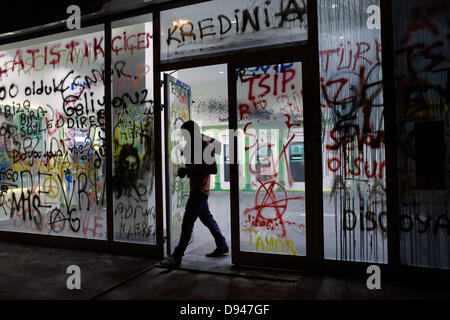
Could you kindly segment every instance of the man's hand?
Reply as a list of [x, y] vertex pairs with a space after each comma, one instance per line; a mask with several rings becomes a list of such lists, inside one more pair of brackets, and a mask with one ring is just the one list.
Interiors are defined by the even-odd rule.
[[187, 175], [187, 168], [183, 167], [182, 167], [178, 169], [177, 174], [178, 177], [183, 178]]

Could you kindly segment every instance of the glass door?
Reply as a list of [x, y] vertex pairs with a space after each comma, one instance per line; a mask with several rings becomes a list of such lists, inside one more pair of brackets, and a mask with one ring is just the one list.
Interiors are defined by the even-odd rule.
[[190, 86], [173, 77], [168, 74], [164, 74], [165, 114], [165, 144], [167, 149], [166, 156], [166, 217], [167, 239], [167, 253], [171, 254], [179, 239], [181, 234], [181, 227], [185, 208], [189, 193], [189, 179], [182, 179], [177, 176], [177, 169], [185, 165], [185, 159], [182, 154], [182, 150], [185, 143], [180, 130], [182, 124], [186, 121], [190, 119], [191, 93]]
[[233, 258], [235, 263], [245, 263], [258, 264], [258, 256], [262, 262], [270, 260], [277, 264], [284, 264], [287, 259], [295, 259], [306, 256], [305, 158], [304, 149], [303, 86], [302, 61], [293, 61], [288, 63], [267, 65], [235, 66], [228, 72], [234, 72], [234, 89], [235, 99], [230, 107], [235, 108], [236, 128], [233, 140], [237, 145], [230, 148], [230, 158], [237, 163], [231, 176], [231, 183], [238, 200], [233, 206], [235, 220], [233, 224], [234, 240], [239, 248], [238, 253]]

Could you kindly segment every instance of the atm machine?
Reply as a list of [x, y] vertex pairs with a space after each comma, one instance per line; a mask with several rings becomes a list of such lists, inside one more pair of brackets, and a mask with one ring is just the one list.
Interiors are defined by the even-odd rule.
[[256, 164], [255, 168], [257, 172], [261, 172], [262, 174], [257, 175], [258, 179], [264, 182], [268, 181], [271, 176], [271, 172], [272, 168], [270, 166], [271, 162], [272, 163], [271, 159], [273, 159], [272, 151], [271, 150], [267, 145], [263, 146], [258, 146], [258, 148], [256, 158]]
[[305, 168], [304, 145], [304, 141], [303, 130], [297, 127], [292, 133], [294, 134], [294, 138], [289, 145], [287, 151], [288, 163], [292, 181], [292, 185], [289, 186], [289, 190], [304, 190], [305, 186]]
[[[227, 128], [220, 133], [220, 139], [222, 143], [222, 150], [220, 170], [220, 185], [223, 190], [230, 190], [230, 180], [232, 156], [230, 149], [229, 137], [229, 133]], [[242, 189], [244, 188], [244, 174], [243, 170], [248, 170], [244, 164], [244, 149], [245, 147], [243, 143], [244, 141], [244, 136], [242, 133], [238, 132], [237, 138], [238, 142], [238, 161], [240, 169], [239, 170], [239, 188]]]
[[304, 157], [304, 142], [296, 141], [298, 142], [292, 142], [289, 147], [289, 161], [288, 161], [290, 168], [291, 175], [293, 182], [305, 182]]

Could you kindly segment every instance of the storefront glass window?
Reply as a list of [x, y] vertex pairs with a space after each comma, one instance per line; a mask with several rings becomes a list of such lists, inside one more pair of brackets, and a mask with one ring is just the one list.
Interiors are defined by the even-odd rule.
[[450, 3], [443, 1], [401, 1], [392, 2], [394, 21], [394, 49], [395, 65], [398, 148], [397, 178], [399, 186], [399, 222], [401, 263], [423, 267], [450, 268], [450, 200], [449, 192], [450, 182], [450, 123], [449, 102], [450, 98], [449, 81], [450, 69], [449, 28], [449, 15]]
[[106, 170], [104, 80], [104, 34], [101, 26], [5, 45], [0, 48], [0, 186], [0, 230], [97, 239], [106, 239], [106, 197], [105, 178]]
[[324, 233], [324, 257], [330, 259], [387, 263], [387, 242], [385, 137], [384, 132], [382, 76], [381, 59], [381, 33], [379, 0], [350, 0], [346, 1], [318, 0], [321, 98], [322, 126]]
[[119, 241], [156, 244], [155, 201], [155, 154], [154, 131], [153, 78], [153, 38], [152, 15], [145, 15], [112, 23], [112, 96], [113, 182], [114, 240]]

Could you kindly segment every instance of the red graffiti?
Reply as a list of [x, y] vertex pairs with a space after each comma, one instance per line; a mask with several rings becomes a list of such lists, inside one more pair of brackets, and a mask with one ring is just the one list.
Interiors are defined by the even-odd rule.
[[[327, 102], [327, 106], [330, 107], [333, 105], [346, 103], [353, 100], [356, 96], [356, 95], [341, 97], [342, 89], [346, 86], [350, 79], [344, 77], [330, 80], [326, 81], [322, 76], [320, 80], [321, 82], [321, 87], [323, 96]], [[333, 97], [330, 97], [329, 91], [333, 91], [332, 87], [336, 87], [334, 88], [335, 93]], [[356, 90], [349, 90], [354, 92]], [[337, 89], [336, 85], [337, 83]]]
[[[412, 21], [407, 27], [407, 30], [403, 40], [405, 47], [401, 48], [396, 51], [397, 55], [405, 55], [405, 58], [409, 74], [416, 76], [419, 71], [416, 67], [424, 65], [423, 61], [431, 61], [421, 71], [434, 72], [444, 62], [448, 60], [443, 53], [446, 42], [449, 38], [449, 34], [441, 34], [441, 29], [428, 17]], [[434, 42], [429, 44], [422, 42], [409, 43], [414, 32], [422, 32], [421, 39], [426, 39], [424, 34], [429, 33], [437, 39]], [[415, 63], [416, 60], [422, 63]]]
[[[288, 163], [288, 158], [286, 155], [286, 151], [289, 145], [295, 137], [295, 134], [291, 136], [291, 137], [285, 145], [284, 143], [282, 150], [280, 151], [276, 160], [274, 160], [273, 155], [274, 154], [273, 150], [274, 144], [265, 144], [259, 143], [259, 139], [256, 139], [256, 142], [251, 147], [258, 145], [251, 155], [248, 168], [250, 173], [257, 175], [267, 175], [274, 180], [278, 175], [277, 170], [280, 160], [284, 156], [285, 163], [287, 172], [288, 181], [288, 185], [292, 185], [292, 180], [291, 176], [290, 167]], [[254, 160], [258, 157], [258, 150], [268, 150], [270, 157], [264, 157], [261, 161], [264, 165], [257, 169], [253, 166], [258, 162]], [[244, 135], [256, 137], [252, 135], [244, 131]], [[245, 150], [249, 150], [249, 148]]]
[[[249, 88], [247, 97], [250, 103], [241, 103], [238, 107], [240, 120], [243, 120], [246, 114], [251, 115], [255, 111], [265, 110], [267, 107], [267, 99], [262, 99], [269, 95], [276, 97], [278, 102], [284, 105], [281, 107], [287, 110], [289, 109], [293, 112], [298, 109], [301, 109], [300, 98], [297, 94], [291, 98], [286, 94], [288, 89], [295, 90], [295, 84], [291, 83], [294, 79], [296, 75], [296, 69], [284, 69], [281, 73], [250, 75], [252, 76], [245, 75], [241, 77], [241, 83], [248, 83]], [[276, 71], [278, 66], [273, 66]]]
[[[100, 231], [103, 230], [103, 222], [104, 218], [99, 214], [94, 215], [90, 214], [86, 214], [84, 215], [80, 215], [81, 224], [82, 226], [81, 231], [86, 239], [88, 233], [91, 233], [92, 238], [102, 238], [104, 234]], [[88, 226], [92, 224], [92, 228]]]
[[116, 91], [119, 91], [119, 87], [123, 89], [128, 88], [128, 89], [137, 90], [139, 89], [142, 79], [145, 79], [145, 75], [149, 73], [151, 70], [150, 66], [146, 64], [137, 64], [137, 71], [135, 76], [131, 75], [128, 67], [124, 68], [126, 69], [121, 71], [125, 72], [122, 75], [118, 72], [116, 75], [116, 79], [115, 83]]
[[[384, 175], [384, 171], [386, 164], [384, 159], [380, 164], [377, 160], [372, 161], [368, 161], [361, 157], [357, 157], [350, 161], [345, 161], [345, 165], [343, 166], [344, 176], [345, 177], [351, 176], [355, 177], [364, 176], [369, 179], [370, 179], [376, 176], [380, 180]], [[327, 159], [328, 169], [332, 172], [337, 172], [341, 170], [341, 165], [343, 161], [336, 157]]]
[[[278, 231], [277, 236], [281, 238], [286, 236], [286, 228], [285, 224], [291, 225], [296, 223], [285, 221], [284, 220], [283, 216], [286, 211], [289, 200], [303, 200], [304, 196], [289, 197], [282, 185], [273, 180], [271, 181], [263, 182], [259, 179], [257, 179], [260, 184], [255, 196], [255, 206], [252, 208], [247, 208], [244, 212], [247, 217], [247, 222], [253, 227], [264, 227], [272, 231]], [[282, 195], [279, 200], [275, 191], [278, 187], [281, 191], [277, 193]], [[254, 211], [257, 215], [253, 215]]]
[[243, 131], [245, 135], [250, 137], [254, 137], [256, 138], [254, 142], [251, 146], [245, 146], [245, 151], [247, 151], [252, 148], [256, 146], [258, 142], [258, 140], [254, 134], [248, 132], [247, 130], [250, 125], [252, 125], [252, 122], [247, 122], [249, 123], [246, 123], [243, 129]]
[[403, 39], [403, 43], [406, 44], [409, 42], [411, 37], [414, 32], [419, 31], [427, 30], [433, 35], [438, 35], [440, 32], [439, 28], [429, 19], [423, 19], [425, 20], [421, 20], [417, 21], [415, 20], [408, 25], [406, 29], [406, 33]]
[[325, 67], [325, 73], [328, 73], [330, 60], [334, 55], [339, 55], [339, 63], [337, 69], [338, 71], [343, 70], [350, 70], [354, 71], [357, 70], [358, 62], [362, 61], [372, 66], [376, 62], [382, 62], [381, 61], [380, 57], [381, 51], [381, 44], [379, 40], [375, 38], [376, 61], [374, 61], [367, 57], [366, 54], [369, 53], [372, 48], [371, 44], [367, 42], [356, 42], [356, 48], [351, 47], [351, 42], [347, 40], [347, 49], [342, 42], [339, 48], [335, 48], [326, 50], [321, 50], [319, 53], [322, 60], [325, 59], [324, 65]]
[[285, 123], [288, 128], [291, 129], [293, 127], [302, 127], [302, 123], [300, 122], [291, 122], [291, 116], [288, 114], [284, 114], [284, 115], [287, 119]]
[[[65, 43], [56, 43], [50, 47], [46, 45], [44, 48], [33, 48], [24, 50], [17, 49], [12, 61], [1, 61], [0, 65], [10, 65], [9, 69], [0, 67], [0, 81], [2, 75], [11, 71], [15, 72], [16, 68], [25, 69], [26, 64], [34, 68], [36, 64], [37, 57], [41, 57], [43, 66], [50, 64], [55, 68], [61, 61], [62, 53], [66, 52], [69, 60], [73, 64], [75, 56], [81, 55], [86, 58], [93, 56], [94, 60], [105, 57], [104, 44], [104, 35], [98, 38], [96, 37], [90, 40], [81, 40], [76, 41], [72, 39], [68, 39]], [[144, 50], [150, 47], [153, 36], [149, 33], [140, 33], [128, 35], [124, 32], [123, 36], [117, 36], [112, 39], [112, 51], [118, 55], [120, 51], [128, 52], [132, 55], [135, 51]], [[7, 57], [1, 53], [0, 58]]]
[[384, 130], [372, 133], [362, 133], [357, 125], [347, 125], [332, 128], [329, 133], [331, 140], [333, 140], [334, 144], [327, 144], [326, 147], [327, 150], [338, 150], [340, 149], [348, 151], [350, 150], [354, 150], [356, 145], [361, 153], [363, 152], [363, 147], [366, 146], [375, 149], [379, 149], [383, 145], [385, 145], [385, 139]]
[[[126, 30], [122, 36], [115, 36], [112, 40], [111, 48], [114, 53], [118, 56], [120, 51], [128, 52], [132, 55], [134, 50], [142, 50], [150, 47], [151, 43], [151, 39], [154, 37], [150, 33], [146, 33], [142, 32], [135, 34], [127, 35]], [[116, 45], [117, 42], [120, 45]]]

